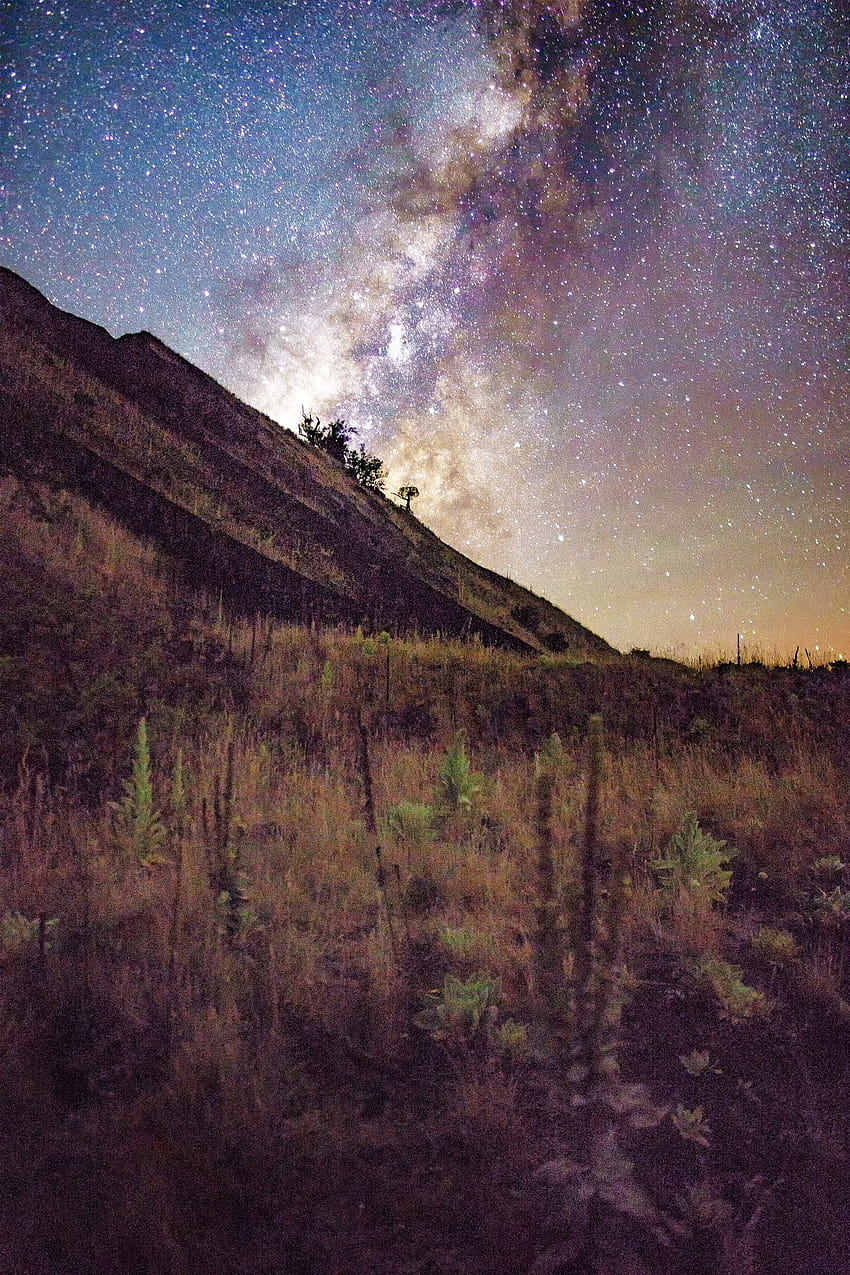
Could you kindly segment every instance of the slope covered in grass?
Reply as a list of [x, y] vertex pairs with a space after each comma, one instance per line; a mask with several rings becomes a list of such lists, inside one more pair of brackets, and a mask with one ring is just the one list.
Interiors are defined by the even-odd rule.
[[100, 327], [60, 311], [13, 272], [0, 268], [0, 433], [4, 468], [21, 477], [46, 479], [92, 498], [137, 533], [157, 543], [190, 582], [220, 592], [243, 616], [259, 609], [296, 622], [362, 623], [382, 630], [473, 636], [512, 648], [568, 652], [575, 658], [612, 659], [618, 654], [602, 639], [529, 590], [478, 566], [443, 542], [414, 517], [380, 493], [362, 487], [336, 461], [246, 405], [146, 332], [114, 339]]
[[[850, 1011], [845, 939], [850, 918], [847, 676], [843, 670], [687, 669], [639, 659], [599, 665], [484, 646], [244, 621], [176, 586], [152, 552], [78, 498], [6, 482], [2, 491], [3, 689], [0, 819], [0, 1072], [2, 1076], [0, 1246], [5, 1268], [43, 1275], [87, 1271], [456, 1275], [554, 1271], [823, 1273], [846, 1269]], [[594, 713], [604, 718], [594, 829], [588, 832], [588, 728]]]

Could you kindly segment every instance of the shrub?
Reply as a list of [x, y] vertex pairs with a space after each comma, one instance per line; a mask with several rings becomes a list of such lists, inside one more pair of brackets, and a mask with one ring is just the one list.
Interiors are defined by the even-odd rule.
[[368, 453], [362, 443], [357, 447], [350, 445], [357, 430], [338, 418], [327, 425], [322, 425], [321, 421], [302, 411], [302, 418], [298, 426], [298, 432], [307, 442], [323, 451], [342, 464], [345, 468], [361, 485], [377, 491], [383, 488], [386, 472], [380, 459]]
[[361, 442], [358, 448], [349, 449], [345, 459], [346, 470], [363, 486], [372, 490], [382, 490], [385, 484], [386, 472], [382, 461], [377, 457], [366, 452], [365, 447]]
[[653, 870], [661, 876], [663, 885], [677, 887], [695, 897], [710, 901], [723, 901], [733, 873], [726, 865], [737, 854], [734, 849], [726, 848], [726, 842], [714, 838], [700, 828], [696, 814], [690, 811], [683, 816], [679, 828], [668, 841], [661, 857], [652, 863]]

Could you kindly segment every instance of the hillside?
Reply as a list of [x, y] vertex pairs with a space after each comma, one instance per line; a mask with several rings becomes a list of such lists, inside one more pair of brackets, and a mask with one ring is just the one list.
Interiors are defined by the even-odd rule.
[[147, 332], [113, 338], [100, 327], [59, 310], [16, 274], [0, 268], [0, 439], [7, 471], [64, 485], [94, 500], [132, 529], [165, 550], [191, 582], [221, 596], [246, 615], [260, 611], [295, 621], [361, 623], [370, 628], [464, 636], [521, 649], [567, 653], [576, 659], [614, 658], [617, 654], [606, 642], [530, 591], [471, 562], [382, 494], [362, 488], [335, 461], [236, 398]]

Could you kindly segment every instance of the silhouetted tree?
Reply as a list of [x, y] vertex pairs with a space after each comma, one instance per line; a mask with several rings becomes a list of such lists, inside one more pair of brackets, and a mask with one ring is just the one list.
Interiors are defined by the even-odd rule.
[[411, 500], [420, 495], [419, 489], [413, 485], [405, 485], [400, 488], [397, 495], [406, 502], [405, 506], [406, 512], [411, 513]]
[[323, 425], [318, 417], [314, 418], [302, 409], [302, 419], [298, 427], [299, 434], [312, 444], [324, 451], [343, 464], [347, 463], [350, 442], [355, 431], [346, 425], [342, 419], [336, 419], [328, 425]]
[[357, 447], [350, 445], [357, 431], [339, 418], [324, 426], [318, 417], [314, 418], [302, 408], [302, 418], [298, 426], [298, 432], [306, 441], [324, 451], [342, 464], [345, 468], [361, 485], [374, 490], [383, 490], [386, 474], [381, 460], [365, 451], [365, 447], [362, 443]]
[[353, 448], [348, 450], [345, 463], [347, 469], [363, 486], [375, 490], [383, 489], [386, 475], [382, 461], [378, 458], [366, 452], [365, 447], [362, 442], [357, 450]]

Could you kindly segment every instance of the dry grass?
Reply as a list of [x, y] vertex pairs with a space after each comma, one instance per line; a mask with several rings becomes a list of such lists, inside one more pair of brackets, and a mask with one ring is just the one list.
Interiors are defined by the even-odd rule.
[[[434, 1271], [516, 1272], [532, 1262], [539, 1218], [553, 1218], [529, 1177], [569, 1133], [540, 1096], [553, 1092], [549, 1062], [530, 1049], [500, 1047], [494, 1028], [509, 1018], [534, 1027], [535, 757], [553, 729], [564, 741], [555, 790], [554, 853], [565, 925], [574, 906], [585, 787], [582, 722], [588, 708], [608, 707], [599, 840], [601, 898], [610, 860], [629, 871], [625, 962], [641, 1025], [623, 1040], [626, 1065], [639, 1068], [648, 1036], [658, 1101], [700, 1105], [768, 1159], [789, 1118], [768, 1080], [753, 1102], [738, 1041], [751, 1032], [750, 1055], [796, 1049], [810, 1099], [810, 1130], [829, 1127], [829, 1149], [810, 1143], [806, 1172], [817, 1173], [841, 1141], [825, 1090], [848, 999], [841, 868], [827, 890], [811, 873], [815, 858], [850, 853], [841, 713], [827, 704], [813, 731], [802, 681], [789, 746], [779, 751], [756, 730], [750, 747], [740, 722], [755, 713], [752, 688], [676, 675], [631, 686], [618, 668], [560, 666], [480, 647], [238, 622], [199, 607], [187, 622], [145, 550], [70, 497], [39, 519], [8, 484], [0, 514], [26, 562], [40, 561], [41, 596], [29, 644], [16, 647], [14, 670], [43, 738], [30, 748], [10, 713], [3, 738], [8, 783], [0, 798], [1, 1016], [6, 1140], [0, 1166], [17, 1186], [1, 1227], [10, 1270], [112, 1272], [120, 1249], [133, 1271], [416, 1271], [416, 1252], [435, 1252]], [[652, 865], [687, 810], [738, 851], [730, 899], [719, 903], [661, 889]], [[129, 766], [133, 730], [143, 707], [149, 717], [155, 801], [167, 830], [160, 864], [140, 865], [113, 815]], [[448, 973], [467, 980], [482, 970], [502, 981], [495, 1025], [452, 1045], [416, 1025], [417, 1014]], [[737, 962], [769, 995], [768, 1025], [730, 1026], [689, 973], [693, 957]], [[95, 602], [71, 611], [66, 639], [80, 664], [73, 750], [41, 678], [61, 590]], [[441, 810], [439, 771], [459, 731], [482, 782], [467, 808]], [[749, 937], [761, 923], [791, 928], [802, 954], [778, 974], [759, 965]], [[708, 1046], [724, 1063], [702, 1092], [684, 1093], [679, 1055]], [[730, 1184], [758, 1170], [731, 1137], [703, 1155]], [[653, 1154], [676, 1175], [699, 1179], [700, 1163], [669, 1128]], [[387, 813], [404, 801], [431, 807], [431, 822], [411, 842], [394, 830]], [[523, 1241], [519, 1255], [484, 1250], [500, 1209]], [[178, 821], [170, 793], [178, 753], [183, 759], [187, 806]], [[365, 722], [376, 829], [371, 827], [357, 721]], [[121, 696], [85, 701], [108, 661]], [[739, 720], [733, 747], [723, 748], [720, 723], [734, 694]], [[820, 1055], [803, 1056], [798, 1024], [817, 1022]], [[772, 715], [786, 711], [783, 689], [758, 688]], [[668, 714], [661, 744], [651, 722], [659, 701]], [[699, 744], [690, 723], [718, 711]], [[839, 1261], [838, 1203], [827, 1248]], [[88, 757], [105, 730], [113, 733], [106, 756]], [[785, 1273], [804, 1268], [791, 1239]], [[117, 644], [104, 654], [104, 609]], [[278, 1251], [291, 1253], [291, 1266], [273, 1266]]]

